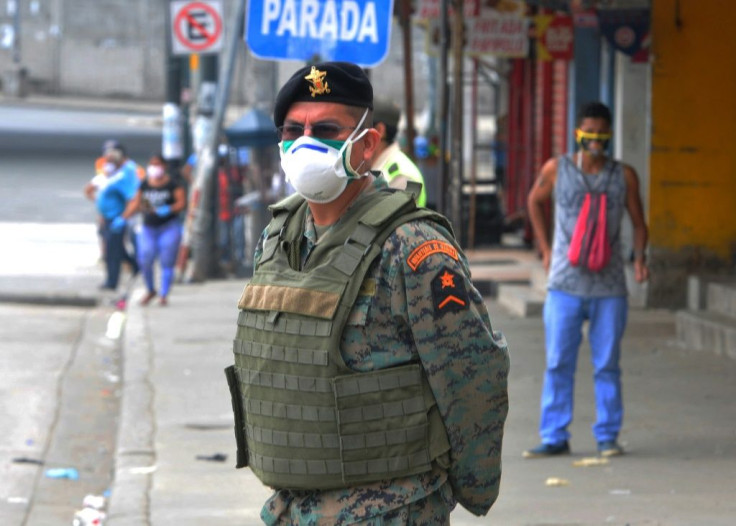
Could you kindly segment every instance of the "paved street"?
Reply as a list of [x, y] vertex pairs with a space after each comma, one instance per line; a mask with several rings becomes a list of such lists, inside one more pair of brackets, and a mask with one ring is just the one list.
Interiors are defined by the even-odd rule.
[[[698, 353], [678, 347], [674, 339], [674, 315], [668, 311], [633, 310], [624, 344], [623, 379], [627, 414], [621, 440], [628, 453], [601, 466], [575, 467], [573, 462], [596, 456], [595, 443], [590, 430], [595, 415], [587, 344], [580, 351], [571, 457], [531, 460], [520, 457], [523, 450], [537, 443], [538, 407], [544, 361], [541, 319], [515, 319], [492, 301], [487, 301], [495, 328], [505, 332], [511, 349], [510, 410], [504, 442], [501, 496], [487, 517], [477, 518], [459, 507], [452, 514], [452, 526], [624, 525], [731, 526], [736, 515], [736, 423], [736, 362], [708, 353]], [[174, 287], [169, 308], [129, 306], [125, 339], [126, 373], [131, 383], [125, 386], [119, 450], [109, 525], [114, 526], [140, 524], [189, 526], [258, 524], [259, 509], [269, 493], [247, 469], [233, 469], [235, 449], [229, 394], [222, 369], [232, 362], [231, 342], [235, 330], [236, 304], [244, 282], [233, 280]], [[484, 261], [509, 260], [508, 252], [492, 251], [478, 255]], [[499, 275], [530, 262], [525, 261], [496, 266]], [[198, 459], [219, 454], [228, 455], [225, 463]], [[566, 486], [546, 486], [548, 477], [566, 480]], [[137, 423], [134, 435], [127, 434], [125, 422]]]
[[[0, 414], [0, 464], [0, 525], [30, 525], [70, 524], [75, 510], [81, 508], [85, 494], [102, 495], [111, 485], [121, 386], [121, 352], [120, 337], [125, 316], [110, 305], [112, 297], [101, 298], [97, 288], [103, 279], [96, 231], [94, 205], [83, 197], [82, 188], [92, 175], [92, 166], [103, 140], [113, 136], [130, 136], [134, 152], [148, 152], [157, 142], [156, 132], [140, 114], [0, 106], [0, 193], [6, 198], [0, 212], [0, 236], [3, 246], [0, 262], [0, 337], [0, 399], [3, 405]], [[46, 469], [75, 469], [79, 480], [48, 478]]]
[[[0, 398], [4, 407], [0, 417], [0, 464], [2, 468], [0, 479], [0, 525], [35, 525], [70, 524], [74, 509], [79, 509], [85, 494], [103, 494], [110, 486], [120, 385], [120, 339], [105, 337], [113, 308], [90, 309], [25, 305], [0, 305], [2, 352], [0, 356]], [[45, 476], [46, 469], [71, 468], [77, 471], [79, 480], [52, 479]]]
[[[242, 280], [214, 281], [196, 285], [175, 285], [168, 308], [138, 306], [135, 301], [143, 292], [137, 281], [125, 315], [104, 302], [92, 308], [103, 273], [98, 261], [93, 206], [80, 195], [100, 143], [116, 130], [95, 128], [92, 135], [70, 135], [49, 143], [31, 141], [48, 136], [31, 129], [18, 136], [0, 126], [0, 193], [11, 196], [0, 212], [0, 238], [4, 243], [0, 264], [0, 340], [3, 346], [0, 355], [0, 466], [0, 524], [39, 526], [70, 523], [84, 496], [111, 490], [109, 526], [256, 525], [261, 505], [269, 492], [246, 470], [235, 470], [230, 399], [222, 369], [232, 361], [231, 346]], [[500, 525], [730, 526], [734, 523], [736, 484], [736, 363], [728, 359], [679, 347], [674, 338], [673, 312], [632, 310], [624, 344], [623, 377], [627, 414], [621, 439], [628, 454], [597, 467], [575, 467], [573, 462], [594, 456], [592, 385], [586, 345], [580, 353], [571, 457], [539, 460], [522, 460], [521, 451], [537, 443], [538, 404], [544, 360], [542, 324], [539, 318], [515, 319], [489, 298], [488, 304], [495, 327], [504, 331], [511, 346], [510, 411], [504, 442], [504, 471], [500, 498], [487, 517], [477, 518], [459, 508], [452, 515], [453, 526]], [[536, 263], [530, 253], [497, 250], [471, 254], [475, 274], [489, 280], [495, 275], [517, 278]], [[79, 481], [45, 477], [47, 467], [77, 469]], [[64, 123], [52, 120], [55, 137], [64, 136]], [[99, 117], [80, 111], [74, 118], [90, 117], [94, 129]], [[545, 485], [551, 476], [567, 482], [560, 486]], [[144, 133], [141, 148], [157, 141]]]

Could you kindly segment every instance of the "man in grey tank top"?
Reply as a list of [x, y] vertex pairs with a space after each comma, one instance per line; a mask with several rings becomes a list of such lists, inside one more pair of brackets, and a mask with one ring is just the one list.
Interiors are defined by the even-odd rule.
[[[648, 234], [640, 197], [637, 173], [629, 166], [612, 160], [605, 154], [611, 135], [611, 117], [609, 109], [598, 101], [584, 105], [579, 111], [576, 136], [580, 151], [572, 155], [549, 159], [545, 164], [528, 198], [529, 215], [548, 278], [548, 291], [544, 307], [546, 366], [541, 400], [540, 445], [523, 453], [527, 459], [570, 453], [568, 426], [573, 416], [574, 377], [583, 321], [589, 320], [588, 334], [592, 352], [597, 418], [592, 430], [601, 456], [614, 456], [624, 453], [618, 441], [623, 415], [619, 364], [621, 339], [625, 330], [628, 306], [620, 238], [620, 228], [624, 208], [628, 211], [634, 228], [634, 277], [639, 283], [649, 278], [644, 256]], [[606, 196], [606, 240], [611, 250], [611, 257], [602, 268], [594, 271], [579, 261], [573, 263], [568, 255], [576, 223], [587, 193]], [[554, 194], [554, 234], [551, 248], [544, 207]]]

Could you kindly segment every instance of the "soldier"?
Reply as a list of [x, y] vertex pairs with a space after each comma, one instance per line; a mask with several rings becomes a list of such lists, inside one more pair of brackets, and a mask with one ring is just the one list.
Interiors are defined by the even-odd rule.
[[406, 189], [408, 181], [413, 181], [423, 186], [416, 199], [418, 206], [422, 207], [426, 206], [427, 197], [424, 179], [421, 172], [414, 162], [401, 150], [395, 139], [398, 131], [398, 125], [400, 118], [400, 109], [396, 104], [387, 100], [379, 99], [375, 102], [373, 113], [374, 128], [380, 133], [380, 140], [373, 155], [371, 169], [382, 172], [387, 179], [390, 187], [400, 189]]
[[418, 524], [446, 525], [457, 502], [476, 515], [486, 514], [498, 496], [503, 428], [508, 408], [507, 386], [508, 352], [502, 334], [493, 332], [484, 301], [470, 281], [467, 261], [454, 239], [448, 220], [433, 211], [416, 208], [413, 194], [388, 188], [385, 179], [366, 170], [380, 137], [372, 124], [373, 89], [363, 70], [351, 63], [329, 62], [297, 70], [278, 93], [273, 117], [280, 136], [281, 165], [297, 193], [270, 207], [274, 216], [258, 243], [254, 276], [242, 293], [234, 348], [235, 365], [226, 369], [235, 415], [238, 467], [249, 466], [259, 479], [276, 491], [262, 509], [261, 518], [268, 525]]

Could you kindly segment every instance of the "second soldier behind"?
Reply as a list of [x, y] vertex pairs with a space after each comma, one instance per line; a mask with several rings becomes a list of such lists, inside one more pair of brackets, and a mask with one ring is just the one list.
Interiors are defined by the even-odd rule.
[[416, 201], [419, 208], [427, 205], [427, 196], [426, 185], [422, 173], [413, 161], [400, 149], [398, 141], [396, 140], [401, 112], [398, 106], [393, 102], [383, 99], [376, 99], [373, 111], [373, 127], [379, 132], [380, 140], [377, 144], [371, 160], [371, 169], [382, 173], [391, 188], [406, 189], [409, 182], [413, 182], [423, 185], [417, 196]]
[[412, 194], [388, 188], [385, 180], [367, 169], [381, 137], [372, 126], [373, 88], [363, 71], [353, 63], [329, 62], [300, 69], [281, 87], [273, 118], [280, 134], [281, 165], [297, 193], [270, 207], [274, 217], [258, 243], [254, 276], [242, 292], [234, 350], [235, 364], [226, 370], [235, 414], [238, 467], [249, 466], [260, 480], [276, 490], [261, 510], [261, 519], [268, 525], [320, 525], [377, 524], [446, 525], [457, 502], [475, 515], [486, 515], [498, 496], [501, 472], [501, 444], [508, 407], [507, 382], [509, 359], [504, 337], [493, 329], [482, 298], [471, 282], [467, 263], [445, 218], [430, 210], [417, 208]]

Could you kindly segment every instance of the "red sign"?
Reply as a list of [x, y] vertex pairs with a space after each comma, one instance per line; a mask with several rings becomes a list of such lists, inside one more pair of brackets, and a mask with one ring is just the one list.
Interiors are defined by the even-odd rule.
[[568, 16], [559, 14], [557, 15], [542, 15], [535, 17], [537, 38], [537, 55], [540, 60], [572, 60], [574, 55], [574, 28], [572, 18]]
[[180, 53], [193, 53], [216, 52], [221, 48], [223, 26], [220, 2], [197, 1], [193, 2], [172, 2], [173, 36], [173, 43], [174, 51]]

